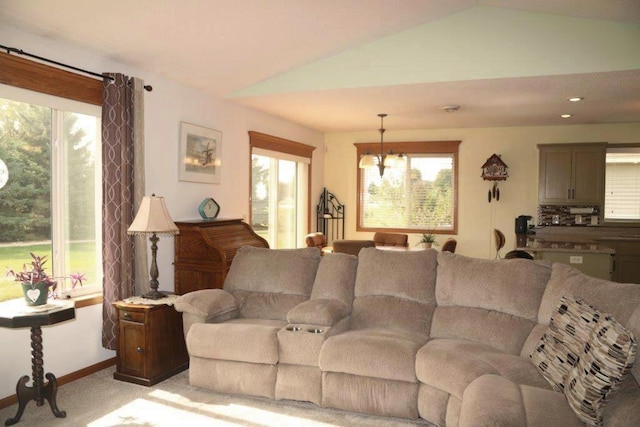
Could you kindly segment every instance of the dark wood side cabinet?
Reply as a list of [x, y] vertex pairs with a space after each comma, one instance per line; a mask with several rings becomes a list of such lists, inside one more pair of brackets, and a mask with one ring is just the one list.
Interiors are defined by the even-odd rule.
[[234, 256], [239, 248], [246, 245], [268, 248], [268, 241], [256, 234], [251, 227], [240, 219], [217, 219], [207, 221], [203, 220], [179, 221], [175, 223], [180, 231], [175, 237], [175, 257], [174, 261], [175, 287], [175, 293], [179, 295], [198, 290], [216, 288], [221, 289]]
[[171, 306], [164, 304], [155, 305], [133, 304], [122, 302], [117, 302], [113, 304], [118, 313], [118, 334], [117, 365], [113, 378], [146, 386], [153, 385], [188, 368], [188, 356], [183, 332], [182, 315]]

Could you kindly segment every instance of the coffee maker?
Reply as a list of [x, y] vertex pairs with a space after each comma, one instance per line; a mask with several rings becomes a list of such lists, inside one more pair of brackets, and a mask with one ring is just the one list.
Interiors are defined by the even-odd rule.
[[528, 221], [532, 219], [532, 216], [524, 215], [519, 215], [515, 220], [515, 233], [518, 234], [527, 234], [528, 230]]

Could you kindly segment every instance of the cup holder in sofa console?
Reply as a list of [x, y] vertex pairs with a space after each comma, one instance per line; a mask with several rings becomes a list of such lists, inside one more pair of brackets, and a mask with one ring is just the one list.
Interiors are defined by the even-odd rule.
[[308, 329], [307, 332], [315, 334], [321, 334], [325, 331], [322, 329], [314, 328], [312, 329]]
[[298, 326], [290, 326], [286, 327], [286, 330], [292, 332], [298, 332], [302, 330], [302, 328]]

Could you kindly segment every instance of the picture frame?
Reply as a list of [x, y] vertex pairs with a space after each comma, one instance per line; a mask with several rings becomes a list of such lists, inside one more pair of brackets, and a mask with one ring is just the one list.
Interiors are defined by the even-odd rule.
[[220, 131], [184, 122], [180, 122], [180, 129], [179, 181], [220, 184], [221, 177], [222, 133]]

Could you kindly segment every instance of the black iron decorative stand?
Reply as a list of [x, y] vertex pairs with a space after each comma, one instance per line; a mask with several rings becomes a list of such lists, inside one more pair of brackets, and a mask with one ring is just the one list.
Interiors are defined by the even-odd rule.
[[340, 239], [344, 239], [345, 227], [345, 206], [331, 193], [324, 188], [317, 206], [317, 231], [322, 232], [329, 242]]

